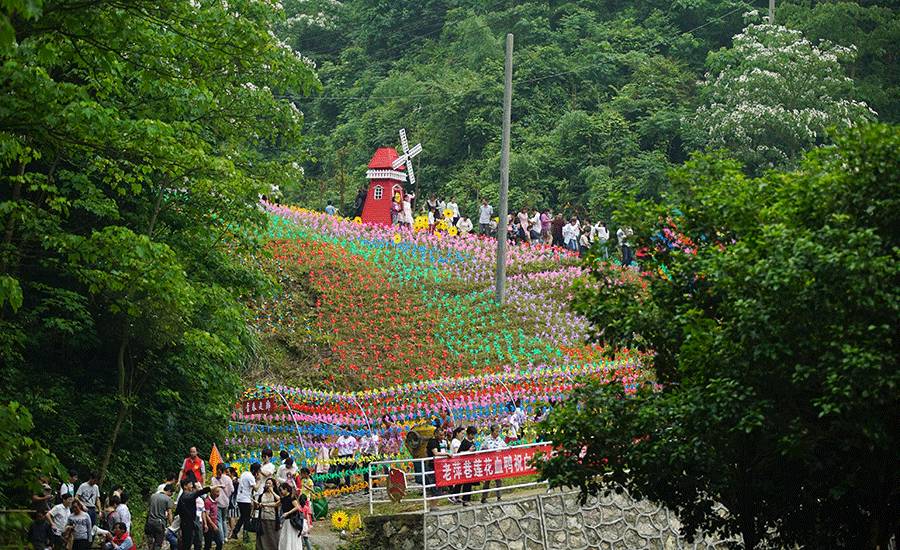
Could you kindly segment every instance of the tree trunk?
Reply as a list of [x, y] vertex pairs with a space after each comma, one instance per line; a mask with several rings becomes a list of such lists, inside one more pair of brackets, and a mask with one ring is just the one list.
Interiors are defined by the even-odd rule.
[[118, 379], [118, 391], [117, 396], [119, 400], [119, 409], [117, 415], [116, 421], [110, 434], [99, 469], [98, 476], [98, 485], [102, 485], [104, 479], [107, 472], [113, 450], [119, 433], [130, 406], [130, 396], [126, 391], [126, 374], [124, 361], [128, 340], [127, 327], [120, 344], [117, 357]]
[[[11, 198], [11, 202], [17, 202], [21, 199], [22, 181], [26, 165], [20, 162], [16, 173], [18, 177], [12, 188]], [[15, 220], [15, 215], [10, 215], [5, 228], [3, 239], [3, 244], [7, 245], [11, 244], [14, 232]], [[0, 271], [6, 272], [8, 266], [6, 260], [6, 256], [5, 254], [0, 267]]]

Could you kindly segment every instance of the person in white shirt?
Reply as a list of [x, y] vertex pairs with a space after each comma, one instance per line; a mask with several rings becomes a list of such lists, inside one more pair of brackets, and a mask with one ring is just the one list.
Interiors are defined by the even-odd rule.
[[539, 211], [535, 210], [532, 216], [529, 220], [529, 227], [530, 235], [532, 242], [539, 242], [541, 238], [541, 215]]
[[415, 194], [411, 193], [405, 193], [404, 196], [402, 206], [402, 218], [401, 225], [407, 226], [407, 228], [411, 227], [413, 223], [412, 206], [412, 202], [415, 198]]
[[[245, 527], [249, 524], [253, 499], [253, 493], [259, 473], [261, 468], [261, 464], [255, 462], [250, 466], [250, 470], [242, 473], [239, 479], [236, 501], [238, 505], [240, 516], [236, 525], [233, 531], [232, 537], [236, 540], [241, 528]], [[245, 530], [244, 537], [244, 542], [249, 541], [249, 537]]]
[[69, 470], [69, 481], [61, 484], [58, 492], [60, 499], [63, 495], [68, 494], [74, 496], [75, 494], [75, 487], [78, 480], [78, 476], [76, 470]]
[[174, 473], [169, 474], [163, 482], [159, 484], [155, 492], [158, 493], [164, 492], [166, 486], [170, 484], [178, 484], [177, 481], [178, 475]]
[[512, 405], [512, 411], [508, 419], [510, 427], [510, 436], [515, 440], [519, 439], [520, 435], [519, 430], [524, 424], [526, 419], [526, 415], [521, 403], [521, 399], [517, 399]]
[[453, 223], [456, 223], [460, 217], [460, 213], [459, 210], [458, 205], [455, 200], [456, 199], [451, 198], [451, 200], [446, 204], [446, 208], [452, 212]]
[[530, 222], [527, 211], [524, 207], [519, 210], [516, 216], [517, 225], [516, 230], [516, 234], [519, 239], [526, 242], [531, 242], [531, 236], [529, 228], [529, 222]]
[[452, 434], [452, 438], [450, 444], [450, 452], [451, 456], [455, 456], [459, 451], [460, 446], [464, 437], [464, 428], [458, 427], [453, 430]]
[[220, 492], [216, 499], [216, 503], [218, 510], [218, 525], [220, 536], [224, 542], [228, 537], [227, 529], [228, 525], [227, 516], [231, 496], [234, 490], [233, 480], [226, 472], [226, 465], [221, 463], [216, 466], [216, 476], [211, 479], [211, 487], [220, 487]]
[[[377, 433], [370, 432], [360, 439], [359, 450], [362, 456], [362, 465], [363, 467], [374, 459], [373, 457], [379, 453], [381, 438]], [[368, 484], [369, 478], [367, 471], [363, 473], [363, 480]], [[367, 486], [364, 492], [368, 494], [368, 486]]]
[[380, 436], [376, 433], [371, 433], [360, 438], [359, 447], [360, 453], [364, 455], [374, 455], [378, 453], [378, 451], [380, 440]]
[[563, 228], [562, 232], [565, 246], [570, 250], [577, 251], [578, 245], [579, 232], [576, 219], [572, 218]]
[[[484, 440], [481, 447], [481, 451], [494, 450], [498, 450], [507, 448], [507, 444], [501, 436], [499, 424], [494, 424], [490, 426], [490, 434]], [[501, 500], [500, 488], [502, 487], [502, 479], [493, 480], [496, 491], [495, 490], [497, 501]], [[482, 493], [481, 503], [486, 503], [489, 492]], [[484, 481], [484, 490], [490, 489], [491, 480]]]
[[622, 265], [627, 266], [631, 264], [632, 260], [632, 252], [628, 237], [633, 234], [631, 229], [620, 225], [616, 233], [621, 250], [622, 258]]
[[471, 221], [468, 217], [462, 216], [464, 217], [460, 217], [456, 223], [456, 226], [458, 230], [460, 235], [465, 235], [469, 233], [472, 229], [473, 225]]
[[265, 484], [266, 480], [274, 477], [276, 472], [276, 467], [272, 460], [274, 455], [273, 450], [267, 447], [262, 450], [261, 455], [261, 465], [260, 474], [257, 479], [253, 494], [254, 498], [259, 497], [264, 491]]
[[[355, 464], [352, 459], [359, 448], [358, 440], [353, 436], [348, 434], [343, 434], [337, 438], [336, 444], [337, 452], [339, 462], [337, 471], [346, 471], [355, 469]], [[343, 483], [346, 487], [350, 485], [350, 475], [343, 477]]]
[[90, 474], [89, 479], [80, 485], [76, 492], [76, 498], [80, 501], [91, 520], [91, 525], [96, 525], [97, 511], [99, 496], [99, 489], [97, 485], [96, 474]]
[[609, 239], [609, 231], [604, 221], [600, 221], [592, 227], [592, 239], [599, 241], [601, 249], [602, 249], [604, 258], [608, 257], [607, 243]]
[[[317, 445], [316, 464], [315, 468], [316, 474], [328, 474], [330, 467], [330, 462], [331, 451], [325, 443], [324, 437]], [[324, 484], [324, 481], [319, 480], [314, 483], [321, 488]]]
[[296, 477], [298, 470], [292, 457], [287, 457], [278, 468], [276, 472], [275, 477], [279, 485], [282, 483], [287, 482], [293, 483]]
[[127, 504], [129, 499], [128, 494], [123, 492], [120, 497], [120, 502], [116, 507], [115, 512], [120, 522], [125, 523], [127, 532], [130, 533], [132, 520], [130, 510]]
[[63, 537], [70, 514], [70, 509], [74, 497], [72, 493], [63, 493], [61, 504], [56, 504], [46, 515], [48, 521], [51, 527], [51, 540], [53, 548], [62, 548], [66, 546]]
[[589, 232], [586, 231], [581, 234], [579, 241], [579, 251], [582, 256], [586, 254], [590, 248], [592, 244]]
[[491, 231], [491, 219], [493, 215], [493, 208], [488, 204], [487, 199], [483, 199], [482, 204], [479, 210], [479, 222], [482, 234], [487, 236]]

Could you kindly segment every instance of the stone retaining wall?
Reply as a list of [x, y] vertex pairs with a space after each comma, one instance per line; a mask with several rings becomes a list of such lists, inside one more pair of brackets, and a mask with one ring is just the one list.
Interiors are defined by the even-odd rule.
[[451, 550], [474, 549], [478, 550], [597, 549], [609, 550], [682, 549], [710, 550], [728, 548], [728, 541], [706, 538], [689, 543], [678, 534], [679, 523], [677, 517], [667, 509], [647, 501], [636, 501], [627, 492], [601, 497], [590, 497], [583, 507], [578, 503], [578, 492], [553, 492], [466, 508], [457, 508], [430, 512], [424, 516], [424, 547], [428, 550]]
[[424, 538], [423, 513], [403, 514], [379, 516], [369, 516], [364, 518], [365, 528], [365, 535], [364, 548], [374, 550], [420, 550], [425, 544]]

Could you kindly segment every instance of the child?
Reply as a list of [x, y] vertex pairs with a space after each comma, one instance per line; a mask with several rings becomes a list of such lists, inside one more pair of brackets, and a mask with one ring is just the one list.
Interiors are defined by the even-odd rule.
[[31, 543], [34, 550], [46, 550], [50, 545], [51, 531], [51, 527], [44, 512], [36, 511], [33, 516], [33, 521], [30, 526], [28, 532], [28, 539]]
[[304, 547], [312, 550], [312, 546], [309, 540], [309, 536], [308, 535], [313, 519], [311, 504], [306, 494], [301, 494], [298, 499], [301, 511], [305, 518], [305, 527], [302, 536]]
[[304, 467], [300, 471], [299, 479], [297, 481], [297, 487], [299, 494], [304, 495], [309, 499], [311, 499], [314, 489], [314, 484], [311, 478], [310, 471], [308, 468]]

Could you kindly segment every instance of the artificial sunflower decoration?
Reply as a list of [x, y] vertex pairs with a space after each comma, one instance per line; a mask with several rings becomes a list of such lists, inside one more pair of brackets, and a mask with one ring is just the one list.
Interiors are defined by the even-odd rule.
[[458, 232], [458, 230], [456, 227], [452, 226], [450, 226], [447, 231], [449, 236], [457, 236]]
[[453, 217], [453, 211], [449, 209], [445, 209], [443, 212], [444, 218], [445, 218], [449, 219]]
[[360, 514], [356, 513], [349, 519], [348, 528], [350, 532], [354, 532], [358, 530], [362, 527], [362, 523]]
[[401, 235], [399, 233], [395, 233], [393, 238], [393, 242], [396, 243], [400, 243], [402, 239]]
[[339, 510], [332, 513], [331, 520], [332, 525], [335, 529], [342, 530], [347, 528], [350, 522], [350, 518], [347, 512], [342, 510]]
[[355, 216], [357, 217], [353, 218], [353, 222], [358, 223], [356, 224], [361, 224], [362, 222], [362, 220], [360, 216]]

